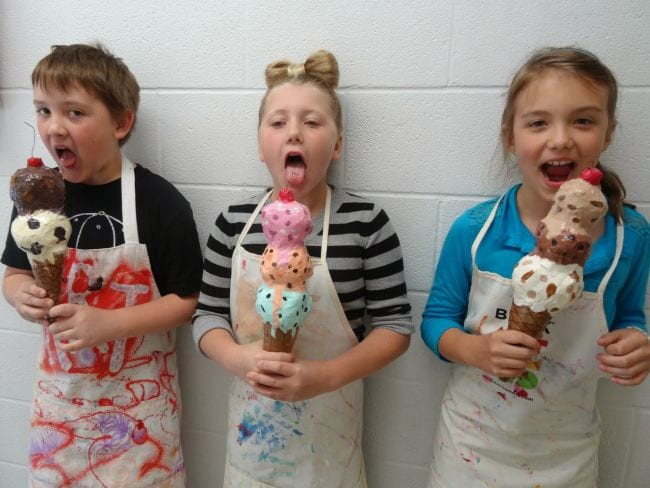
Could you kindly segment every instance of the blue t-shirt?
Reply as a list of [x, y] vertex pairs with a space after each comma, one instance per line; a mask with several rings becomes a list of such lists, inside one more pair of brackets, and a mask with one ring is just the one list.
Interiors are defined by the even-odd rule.
[[[439, 356], [438, 343], [442, 334], [451, 328], [462, 329], [467, 311], [472, 272], [471, 246], [496, 202], [496, 198], [467, 210], [453, 224], [447, 236], [439, 258], [432, 288], [424, 310], [421, 334], [425, 343]], [[650, 266], [650, 228], [647, 221], [640, 213], [626, 206], [624, 210], [624, 243], [620, 260], [605, 290], [604, 303], [606, 318], [609, 330], [631, 327], [647, 330], [644, 306]], [[517, 262], [535, 247], [535, 238], [521, 220], [516, 203], [516, 194], [521, 185], [516, 185], [506, 192], [494, 219], [477, 252], [476, 261], [477, 267], [483, 271], [492, 272], [509, 279]], [[604, 233], [594, 244], [584, 268], [585, 291], [596, 292], [614, 257], [616, 237], [616, 223], [613, 215], [607, 214]]]

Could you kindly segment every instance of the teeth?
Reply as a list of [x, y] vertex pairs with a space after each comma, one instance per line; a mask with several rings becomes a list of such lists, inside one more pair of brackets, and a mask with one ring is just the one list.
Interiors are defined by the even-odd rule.
[[546, 164], [554, 166], [558, 166], [574, 164], [573, 163], [572, 161], [549, 161], [544, 164]]

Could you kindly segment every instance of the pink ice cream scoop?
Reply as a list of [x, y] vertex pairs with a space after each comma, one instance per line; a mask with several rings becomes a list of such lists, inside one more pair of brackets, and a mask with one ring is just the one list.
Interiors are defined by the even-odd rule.
[[303, 245], [306, 238], [312, 230], [311, 216], [307, 207], [294, 200], [292, 192], [287, 189], [281, 189], [278, 200], [261, 210], [263, 231], [268, 242], [268, 246], [278, 250], [280, 254], [277, 258], [278, 265], [285, 265], [288, 259], [289, 250]]

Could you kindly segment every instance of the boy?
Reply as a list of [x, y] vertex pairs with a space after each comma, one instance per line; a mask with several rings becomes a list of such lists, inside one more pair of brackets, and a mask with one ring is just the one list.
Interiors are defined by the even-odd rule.
[[43, 325], [44, 341], [39, 361], [32, 416], [32, 434], [30, 454], [30, 481], [32, 486], [175, 486], [184, 486], [184, 468], [179, 431], [180, 398], [177, 377], [174, 328], [189, 320], [195, 307], [201, 280], [202, 256], [190, 205], [168, 181], [125, 159], [120, 150], [133, 129], [139, 100], [139, 85], [126, 65], [100, 45], [57, 46], [35, 66], [32, 79], [39, 134], [66, 181], [65, 211], [73, 228], [65, 261], [60, 304], [56, 305], [34, 281], [28, 261], [9, 233], [1, 262], [7, 266], [3, 281], [4, 296], [24, 319]]

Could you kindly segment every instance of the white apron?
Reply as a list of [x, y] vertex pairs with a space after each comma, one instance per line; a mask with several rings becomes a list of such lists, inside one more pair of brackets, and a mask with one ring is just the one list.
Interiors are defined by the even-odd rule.
[[[270, 487], [314, 488], [319, 487], [365, 488], [366, 484], [361, 446], [362, 428], [363, 380], [355, 381], [334, 392], [324, 394], [309, 400], [290, 403], [277, 401], [258, 394], [245, 382], [235, 376], [230, 390], [227, 442], [228, 450], [223, 487], [251, 488]], [[347, 320], [328, 271], [326, 262], [331, 196], [328, 188], [324, 217], [321, 259], [313, 259], [313, 276], [307, 281], [307, 288], [313, 299], [312, 310], [297, 335], [294, 350], [295, 356], [315, 360], [325, 360], [339, 355], [358, 344], [357, 340]], [[243, 249], [242, 243], [257, 215], [269, 197], [270, 191], [261, 201], [243, 229], [233, 253], [230, 297], [233, 331], [239, 344], [262, 340], [262, 320], [255, 310], [255, 296], [262, 279], [260, 271], [260, 257]]]
[[[596, 486], [600, 418], [595, 407], [597, 380], [601, 377], [596, 358], [598, 338], [608, 331], [603, 305], [603, 293], [620, 257], [623, 241], [623, 227], [618, 225], [615, 257], [596, 293], [585, 292], [580, 300], [568, 309], [553, 316], [540, 342], [540, 357], [530, 364], [525, 375], [515, 379], [503, 381], [478, 369], [462, 364], [454, 366], [443, 400], [440, 420], [434, 442], [434, 452], [429, 487], [459, 488], [490, 487], [592, 488]], [[511, 280], [477, 269], [475, 261], [477, 249], [494, 219], [500, 199], [472, 245], [473, 273], [465, 328], [475, 334], [485, 334], [507, 327], [507, 316], [513, 297]]]
[[[39, 363], [32, 414], [32, 429], [30, 453], [30, 487], [185, 487], [179, 428], [180, 399], [178, 386], [174, 331], [121, 339], [69, 354], [58, 349], [52, 335], [44, 328], [44, 341]], [[107, 309], [113, 309], [145, 303], [160, 297], [150, 266], [146, 245], [139, 244], [135, 205], [135, 181], [132, 163], [123, 157], [121, 180], [124, 244], [105, 249], [87, 250], [68, 248], [62, 287], [62, 303], [82, 304]], [[106, 216], [106, 224], [111, 226], [110, 217]], [[87, 214], [70, 218], [88, 218]]]

